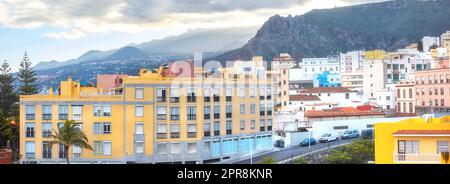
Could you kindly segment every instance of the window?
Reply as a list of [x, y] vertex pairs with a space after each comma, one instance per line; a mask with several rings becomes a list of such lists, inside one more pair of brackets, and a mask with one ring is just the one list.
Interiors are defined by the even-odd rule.
[[210, 133], [211, 127], [210, 126], [210, 122], [204, 122], [204, 135], [205, 137], [209, 137], [211, 134]]
[[45, 142], [45, 140], [42, 144], [42, 158], [47, 159], [51, 159], [52, 157], [52, 144], [48, 143], [50, 142]]
[[35, 120], [35, 106], [33, 105], [27, 105], [26, 108], [26, 120]]
[[177, 154], [180, 153], [180, 143], [172, 143], [171, 146], [172, 144], [172, 148], [171, 153]]
[[160, 154], [166, 154], [167, 152], [167, 144], [165, 143], [157, 143], [157, 153]]
[[82, 106], [80, 105], [73, 105], [72, 108], [72, 119], [75, 120], [81, 120], [82, 118]]
[[220, 122], [219, 121], [215, 121], [214, 124], [214, 135], [216, 136], [220, 135]]
[[196, 120], [196, 106], [188, 106], [187, 109], [187, 120]]
[[260, 121], [260, 131], [265, 131], [265, 121], [266, 120], [262, 119]]
[[26, 158], [29, 159], [34, 159], [35, 157], [35, 142], [29, 141], [28, 140], [25, 144], [25, 148]]
[[251, 88], [250, 87], [249, 92], [250, 97], [255, 97], [256, 93], [255, 88]]
[[158, 124], [157, 127], [157, 139], [166, 139], [167, 137], [167, 125], [165, 124]]
[[441, 154], [443, 152], [447, 152], [449, 151], [448, 146], [448, 141], [440, 140], [438, 140], [437, 143], [437, 154]]
[[250, 127], [251, 129], [255, 129], [255, 120], [250, 120]]
[[170, 91], [170, 102], [174, 103], [178, 103], [179, 101], [179, 89], [177, 88], [171, 88]]
[[135, 142], [135, 152], [136, 154], [140, 154], [144, 153], [144, 142], [142, 141], [139, 141]]
[[101, 123], [94, 123], [93, 130], [94, 128], [94, 134], [101, 134], [101, 133], [102, 129], [101, 131], [102, 126], [101, 128]]
[[254, 114], [256, 111], [256, 105], [254, 104], [250, 104], [250, 113]]
[[419, 152], [419, 141], [405, 141], [405, 153], [408, 154], [418, 154]]
[[94, 104], [94, 109], [93, 107], [94, 111], [94, 116], [101, 116], [101, 105], [97, 104]]
[[195, 124], [188, 124], [187, 127], [187, 135], [188, 133], [187, 137], [190, 138], [196, 138], [197, 136], [197, 125]]
[[245, 88], [241, 87], [240, 89], [239, 87], [239, 97], [241, 98], [245, 98]]
[[170, 127], [170, 137], [173, 138], [180, 138], [180, 124], [171, 124]]
[[157, 120], [166, 120], [167, 117], [166, 112], [167, 109], [166, 106], [157, 106]]
[[272, 105], [273, 104], [269, 103], [267, 105], [267, 114], [268, 116], [272, 115]]
[[110, 115], [111, 117], [111, 105], [103, 105], [103, 116], [109, 117]]
[[226, 88], [226, 101], [230, 102], [232, 100], [233, 92], [233, 88]]
[[196, 153], [197, 151], [197, 143], [188, 143], [187, 146], [188, 150], [186, 151], [189, 153]]
[[111, 155], [112, 153], [112, 143], [109, 141], [104, 141], [103, 144], [103, 155]]
[[51, 120], [52, 118], [52, 106], [50, 105], [43, 105], [42, 108], [42, 119], [45, 120]]
[[59, 116], [59, 120], [68, 120], [68, 106], [66, 105], [59, 105], [58, 110]]
[[81, 158], [82, 156], [81, 157], [82, 153], [82, 148], [80, 146], [76, 145], [72, 145], [72, 158], [77, 159]]
[[142, 88], [135, 88], [135, 98], [138, 99], [143, 99], [144, 97], [144, 89]]
[[232, 118], [232, 105], [226, 105], [226, 118]]
[[221, 93], [221, 89], [219, 88], [214, 88], [214, 100], [215, 102], [219, 102], [220, 100]]
[[241, 120], [240, 123], [240, 130], [245, 130], [245, 120]]
[[65, 159], [63, 158], [67, 158], [66, 152], [67, 153], [63, 144], [59, 144], [58, 148], [59, 150], [58, 154], [58, 158]]
[[268, 119], [267, 122], [267, 131], [271, 131], [272, 129], [272, 119]]
[[203, 89], [203, 94], [204, 102], [210, 102], [210, 89], [206, 88]]
[[142, 105], [136, 105], [135, 108], [135, 116], [138, 117], [143, 117], [144, 115], [144, 106]]
[[135, 129], [135, 134], [139, 135], [143, 135], [144, 133], [144, 124], [142, 122], [138, 122], [137, 124], [136, 122]]
[[196, 97], [195, 88], [188, 88], [186, 89], [187, 91], [187, 96], [186, 94], [187, 98], [187, 102], [196, 102]]
[[390, 96], [386, 96], [386, 101], [390, 101], [391, 100]]
[[245, 114], [245, 104], [240, 104], [240, 114]]
[[170, 107], [170, 120], [176, 120], [174, 121], [180, 120], [180, 112], [179, 107]]
[[264, 116], [265, 114], [265, 109], [264, 104], [262, 101], [260, 104], [260, 116]]
[[50, 123], [43, 123], [42, 126], [42, 137], [45, 138], [49, 138], [52, 134], [52, 124]]
[[350, 97], [349, 93], [346, 93], [345, 95], [345, 99], [349, 99], [349, 95]]
[[227, 120], [226, 123], [226, 134], [228, 135], [232, 134], [232, 121], [231, 120]]
[[210, 116], [211, 110], [210, 106], [204, 106], [203, 110], [204, 108], [204, 119], [206, 120], [210, 119]]
[[219, 119], [220, 117], [220, 105], [214, 105], [214, 117], [215, 119]]
[[111, 134], [111, 123], [103, 123], [103, 134]]
[[166, 89], [157, 89], [157, 102], [166, 102]]
[[27, 138], [31, 138], [35, 137], [35, 124], [33, 123], [26, 123], [26, 136]]
[[206, 152], [210, 152], [211, 148], [211, 142], [204, 142], [204, 151]]

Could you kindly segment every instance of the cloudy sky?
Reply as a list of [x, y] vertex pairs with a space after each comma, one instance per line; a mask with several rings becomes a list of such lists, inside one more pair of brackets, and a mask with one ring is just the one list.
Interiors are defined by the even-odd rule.
[[262, 25], [271, 16], [277, 14], [284, 15], [300, 15], [312, 9], [330, 8], [370, 2], [383, 1], [381, 0], [74, 0], [0, 0], [0, 60], [8, 60], [15, 70], [24, 51], [28, 51], [32, 60], [35, 64], [40, 61], [57, 60], [62, 61], [78, 57], [85, 52], [92, 49], [103, 50], [121, 47], [131, 43], [140, 43], [168, 36], [181, 34], [189, 29]]

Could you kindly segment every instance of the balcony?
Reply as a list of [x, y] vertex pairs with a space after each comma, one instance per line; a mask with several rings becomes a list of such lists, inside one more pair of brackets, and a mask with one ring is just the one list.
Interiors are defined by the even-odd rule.
[[187, 96], [187, 102], [189, 103], [196, 102], [196, 97], [194, 96]]
[[167, 133], [157, 133], [157, 139], [166, 139], [167, 137]]
[[214, 119], [219, 119], [220, 118], [220, 114], [214, 114]]
[[26, 120], [35, 120], [35, 114], [26, 114]]
[[180, 115], [170, 115], [170, 120], [172, 120], [176, 121], [180, 120]]
[[439, 154], [394, 154], [394, 163], [420, 163], [433, 164], [437, 164], [441, 163], [441, 155]]
[[232, 113], [226, 113], [226, 118], [232, 118]]
[[[145, 134], [134, 134], [134, 139], [135, 143], [137, 141], [145, 141]], [[164, 132], [164, 135], [160, 135], [163, 137], [164, 140], [166, 138], [166, 134]], [[160, 134], [159, 132], [158, 136], [159, 134]], [[160, 137], [156, 137], [158, 138]]]
[[157, 97], [157, 102], [166, 102], [166, 97]]
[[42, 133], [42, 137], [45, 138], [50, 138], [52, 134], [52, 130], [43, 130]]
[[180, 138], [180, 133], [178, 132], [171, 132], [170, 134], [170, 138], [177, 138], [175, 139]]
[[29, 159], [35, 159], [35, 153], [28, 152], [30, 153], [26, 153], [26, 158]]
[[47, 151], [43, 151], [42, 157], [45, 159], [51, 159], [52, 157], [52, 152], [50, 151], [51, 152]]
[[187, 135], [188, 138], [196, 138], [197, 136], [197, 132], [188, 132]]
[[226, 130], [226, 134], [229, 135], [233, 134], [232, 133], [232, 131], [233, 130], [230, 129]]
[[210, 114], [204, 114], [204, 120], [209, 120], [210, 118]]
[[211, 135], [210, 131], [205, 131], [204, 133], [204, 137], [210, 137]]
[[219, 102], [220, 100], [220, 96], [214, 96], [214, 102]]
[[214, 136], [219, 136], [220, 135], [220, 131], [214, 131]]
[[263, 126], [261, 127], [260, 128], [261, 133], [262, 132], [265, 131], [265, 127]]

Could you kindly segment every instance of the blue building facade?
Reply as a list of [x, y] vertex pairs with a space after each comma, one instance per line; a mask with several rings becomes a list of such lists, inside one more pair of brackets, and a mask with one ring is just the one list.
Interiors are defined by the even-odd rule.
[[326, 71], [321, 74], [318, 74], [314, 75], [314, 78], [313, 83], [314, 87], [340, 87], [341, 85], [341, 77], [339, 73], [331, 73], [330, 71]]

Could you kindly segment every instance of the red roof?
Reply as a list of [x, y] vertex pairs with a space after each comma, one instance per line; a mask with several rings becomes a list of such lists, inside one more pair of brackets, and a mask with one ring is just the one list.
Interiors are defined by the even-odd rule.
[[443, 134], [450, 134], [450, 130], [400, 130], [394, 133], [395, 134], [432, 134], [436, 135]]
[[316, 87], [318, 88], [313, 88], [307, 89], [301, 93], [346, 93], [351, 92], [353, 91], [349, 89], [344, 87]]
[[314, 95], [290, 95], [289, 98], [290, 101], [320, 101], [320, 98], [318, 96]]

